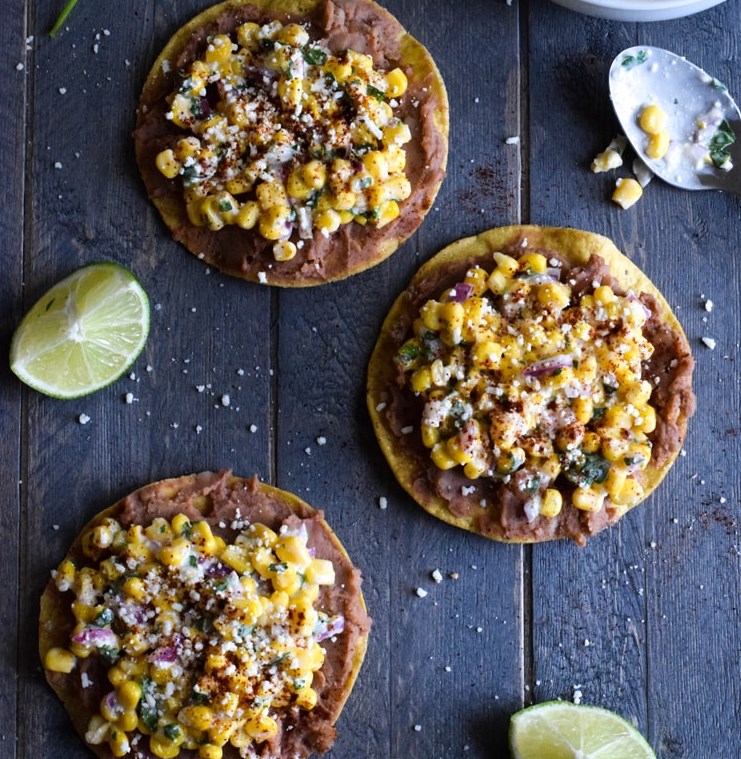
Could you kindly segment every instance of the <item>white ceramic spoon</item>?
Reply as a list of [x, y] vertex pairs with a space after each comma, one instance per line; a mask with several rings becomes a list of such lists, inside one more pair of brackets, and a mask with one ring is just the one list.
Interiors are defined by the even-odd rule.
[[[628, 139], [638, 155], [648, 166], [652, 172], [671, 185], [688, 190], [726, 190], [741, 196], [741, 114], [737, 105], [722, 83], [682, 57], [663, 49], [649, 46], [637, 46], [621, 51], [612, 63], [609, 74], [610, 96], [617, 116]], [[644, 106], [658, 105], [667, 115], [666, 129], [670, 138], [669, 151], [659, 160], [648, 157], [645, 152], [649, 137], [639, 126], [638, 118]]]

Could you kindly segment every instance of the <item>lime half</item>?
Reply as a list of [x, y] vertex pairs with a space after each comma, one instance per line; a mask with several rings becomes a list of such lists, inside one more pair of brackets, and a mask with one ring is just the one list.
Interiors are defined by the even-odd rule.
[[558, 701], [551, 701], [529, 707], [513, 715], [510, 725], [510, 746], [514, 759], [655, 759], [655, 755], [648, 743], [633, 726], [617, 714], [601, 708]]
[[14, 333], [10, 352], [11, 370], [26, 384], [44, 394], [65, 399], [81, 397], [106, 386], [121, 376], [133, 363], [144, 347], [149, 331], [149, 305], [147, 295], [131, 273], [117, 264], [102, 262], [82, 267], [55, 285], [31, 308]]

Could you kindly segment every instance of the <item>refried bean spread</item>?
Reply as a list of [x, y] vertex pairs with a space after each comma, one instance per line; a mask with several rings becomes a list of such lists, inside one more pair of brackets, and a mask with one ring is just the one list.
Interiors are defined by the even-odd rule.
[[142, 94], [135, 137], [138, 163], [148, 192], [177, 240], [203, 259], [228, 273], [264, 283], [293, 286], [318, 284], [360, 271], [381, 261], [417, 228], [433, 201], [443, 177], [447, 155], [448, 106], [444, 85], [427, 50], [406, 34], [397, 20], [370, 0], [329, 0], [311, 3], [309, 13], [275, 13], [268, 3], [228, 2], [203, 13], [176, 34], [153, 67]]

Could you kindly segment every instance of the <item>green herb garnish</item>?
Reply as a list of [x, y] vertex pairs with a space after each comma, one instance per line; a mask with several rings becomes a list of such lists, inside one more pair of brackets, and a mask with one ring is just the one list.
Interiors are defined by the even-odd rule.
[[137, 711], [142, 721], [149, 731], [154, 733], [157, 729], [159, 720], [159, 713], [156, 706], [155, 696], [155, 686], [152, 680], [148, 677], [144, 677], [141, 682], [142, 690], [142, 696], [137, 707]]
[[233, 208], [232, 204], [228, 201], [223, 201], [219, 203], [219, 210], [222, 212], [229, 212], [233, 210]]
[[180, 726], [176, 723], [172, 723], [165, 726], [163, 730], [165, 737], [172, 741], [176, 740], [180, 735]]
[[717, 78], [713, 78], [712, 80], [712, 84], [713, 88], [719, 91], [727, 91], [727, 86], [719, 80]]
[[421, 353], [421, 347], [418, 341], [414, 337], [402, 345], [394, 356], [394, 361], [399, 368], [403, 371], [407, 371], [413, 368]]
[[373, 97], [378, 101], [383, 103], [386, 99], [386, 95], [380, 90], [371, 85], [367, 85], [367, 94], [372, 97]]
[[93, 625], [99, 627], [103, 627], [110, 624], [114, 618], [114, 612], [110, 609], [106, 608], [97, 615], [93, 621]]
[[327, 59], [327, 54], [319, 48], [306, 45], [302, 50], [304, 60], [311, 65], [323, 65]]
[[640, 50], [635, 56], [629, 55], [624, 56], [621, 62], [621, 65], [624, 69], [629, 70], [646, 62], [648, 56], [647, 55], [646, 51]]
[[277, 574], [281, 574], [288, 570], [288, 566], [286, 562], [282, 562], [269, 565], [269, 571]]
[[108, 665], [112, 665], [116, 663], [120, 655], [119, 649], [109, 646], [101, 646], [96, 649], [98, 653]]
[[710, 141], [709, 147], [711, 159], [716, 167], [722, 169], [730, 159], [730, 153], [728, 149], [736, 140], [735, 134], [726, 120], [723, 120]]
[[572, 465], [564, 471], [564, 474], [570, 482], [578, 487], [586, 488], [595, 483], [600, 484], [604, 483], [607, 478], [611, 463], [598, 454], [586, 454], [580, 462], [572, 462]]
[[49, 33], [53, 39], [61, 29], [67, 18], [76, 5], [78, 0], [68, 0], [51, 29]]

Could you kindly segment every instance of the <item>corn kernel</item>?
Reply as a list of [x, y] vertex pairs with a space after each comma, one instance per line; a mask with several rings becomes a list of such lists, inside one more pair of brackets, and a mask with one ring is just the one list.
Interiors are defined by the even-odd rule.
[[332, 585], [335, 581], [335, 574], [334, 567], [331, 561], [322, 559], [312, 559], [309, 564], [306, 570], [306, 578], [308, 582], [318, 585]]
[[649, 137], [645, 150], [646, 155], [654, 160], [658, 160], [664, 157], [668, 151], [670, 144], [670, 139], [669, 135], [665, 130]]
[[260, 217], [259, 205], [254, 201], [246, 201], [240, 208], [236, 218], [236, 224], [240, 227], [247, 230], [254, 228]]
[[222, 759], [223, 751], [222, 747], [215, 744], [206, 744], [199, 747], [199, 755], [200, 759]]
[[616, 180], [616, 186], [612, 196], [612, 200], [624, 209], [628, 209], [632, 206], [642, 197], [643, 191], [640, 185], [635, 179], [629, 178], [620, 178]]
[[539, 253], [526, 253], [519, 258], [519, 269], [522, 271], [529, 271], [535, 274], [542, 274], [546, 272], [547, 266], [547, 261], [546, 257]]
[[554, 283], [545, 283], [539, 286], [537, 292], [538, 301], [544, 306], [552, 308], [559, 311], [564, 309], [569, 305], [571, 294], [570, 290], [566, 285], [556, 282]]
[[626, 506], [631, 508], [639, 503], [643, 497], [644, 492], [642, 485], [632, 478], [628, 478], [625, 482], [620, 492], [613, 500], [616, 504]]
[[173, 759], [179, 755], [180, 751], [180, 745], [156, 734], [150, 736], [149, 746], [152, 753], [161, 759]]
[[168, 566], [179, 566], [184, 562], [190, 553], [191, 549], [191, 542], [185, 537], [178, 538], [169, 545], [164, 547], [158, 552], [157, 557], [162, 563]]
[[295, 244], [286, 240], [276, 242], [273, 246], [273, 255], [276, 261], [282, 262], [291, 260], [296, 256], [297, 248]]
[[314, 190], [319, 190], [323, 188], [326, 183], [327, 177], [326, 166], [320, 161], [315, 159], [307, 163], [303, 168], [302, 177], [307, 186]]
[[178, 162], [172, 149], [166, 149], [158, 154], [155, 161], [157, 169], [168, 179], [172, 179], [178, 176], [181, 167], [179, 162]]
[[329, 209], [317, 215], [314, 220], [314, 226], [323, 233], [330, 234], [336, 231], [340, 225], [340, 217], [336, 210]]
[[585, 488], [577, 487], [572, 494], [572, 503], [576, 508], [584, 511], [595, 512], [601, 510], [604, 499], [604, 493], [600, 493], [590, 488]]
[[408, 84], [407, 77], [401, 69], [397, 68], [390, 71], [385, 75], [386, 87], [386, 96], [390, 98], [399, 98], [406, 92]]
[[394, 200], [389, 200], [382, 203], [378, 209], [378, 216], [375, 223], [377, 227], [382, 228], [396, 219], [400, 214], [400, 209], [398, 203]]
[[650, 135], [656, 135], [663, 131], [667, 121], [667, 115], [658, 105], [648, 105], [642, 109], [638, 119], [639, 126], [644, 132]]
[[50, 671], [68, 674], [74, 669], [76, 662], [76, 657], [72, 652], [66, 649], [57, 647], [53, 647], [46, 652], [44, 659], [44, 667]]
[[446, 444], [442, 442], [435, 445], [432, 450], [431, 455], [432, 461], [439, 469], [446, 470], [454, 468], [458, 463], [448, 454]]
[[213, 718], [213, 713], [211, 709], [204, 705], [191, 705], [182, 709], [178, 715], [178, 718], [183, 724], [196, 730], [206, 730], [211, 726]]
[[556, 516], [561, 512], [563, 499], [560, 491], [550, 488], [546, 490], [541, 502], [540, 510], [540, 514], [548, 518], [552, 518]]
[[146, 595], [146, 591], [143, 581], [137, 577], [129, 577], [124, 583], [122, 587], [124, 593], [131, 598], [135, 600], [143, 600]]

